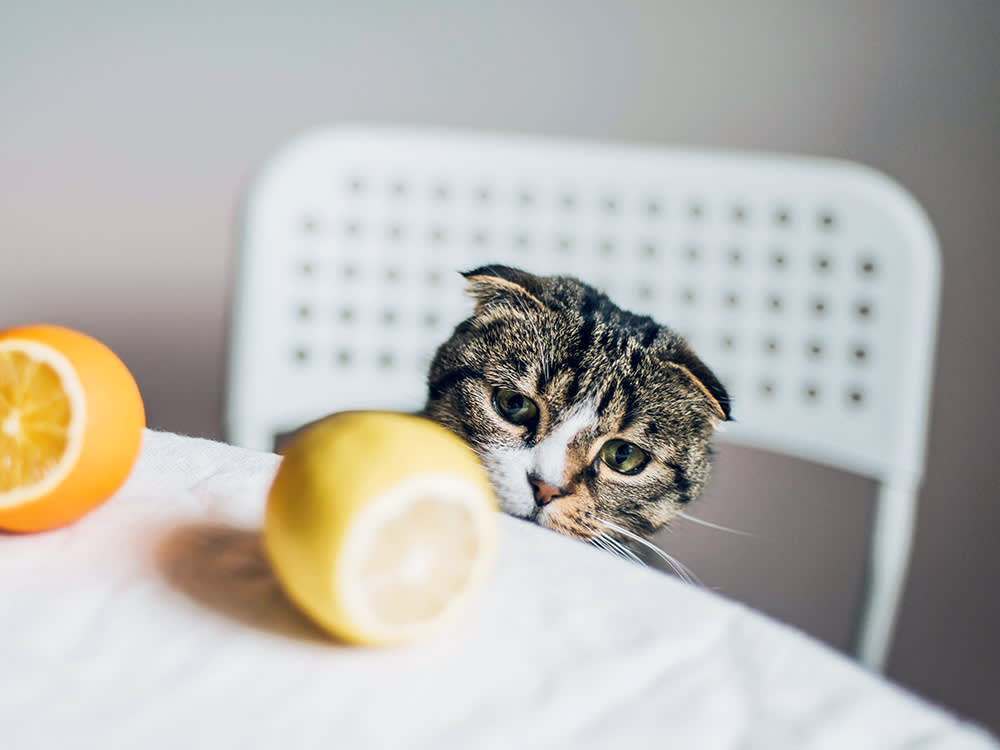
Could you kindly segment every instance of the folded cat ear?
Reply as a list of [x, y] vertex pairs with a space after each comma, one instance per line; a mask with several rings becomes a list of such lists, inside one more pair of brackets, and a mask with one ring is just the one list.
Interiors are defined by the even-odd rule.
[[710, 400], [718, 416], [724, 421], [732, 421], [730, 398], [725, 388], [706, 365], [689, 349], [685, 345], [671, 351], [670, 363], [686, 372], [695, 382]]
[[514, 297], [521, 298], [541, 307], [545, 306], [538, 297], [543, 287], [542, 279], [534, 275], [516, 268], [500, 265], [489, 265], [461, 273], [469, 284], [468, 292], [477, 302], [476, 309], [478, 313], [482, 306], [489, 303]]

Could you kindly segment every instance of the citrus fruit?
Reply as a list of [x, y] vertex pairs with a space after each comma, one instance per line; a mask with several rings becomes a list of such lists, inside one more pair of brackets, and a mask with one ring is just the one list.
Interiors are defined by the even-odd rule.
[[137, 385], [125, 365], [108, 347], [90, 336], [58, 326], [38, 325], [0, 330], [0, 529], [23, 532], [46, 530], [71, 523], [110, 497], [127, 478], [138, 454], [145, 424], [144, 408]]
[[342, 640], [359, 644], [384, 645], [413, 641], [438, 630], [464, 610], [482, 584], [492, 561], [498, 521], [494, 494], [478, 458], [464, 442], [440, 425], [419, 417], [390, 412], [360, 411], [338, 413], [309, 427], [288, 445], [268, 495], [264, 526], [264, 545], [278, 578], [291, 599], [320, 626]]

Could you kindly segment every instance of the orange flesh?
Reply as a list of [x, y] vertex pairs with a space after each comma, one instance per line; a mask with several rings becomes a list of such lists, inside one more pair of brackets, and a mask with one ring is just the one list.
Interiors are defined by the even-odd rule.
[[0, 353], [0, 492], [5, 492], [39, 483], [57, 466], [65, 454], [69, 440], [69, 432], [73, 414], [70, 400], [64, 389], [60, 376], [49, 364], [38, 362], [22, 351], [7, 351]]

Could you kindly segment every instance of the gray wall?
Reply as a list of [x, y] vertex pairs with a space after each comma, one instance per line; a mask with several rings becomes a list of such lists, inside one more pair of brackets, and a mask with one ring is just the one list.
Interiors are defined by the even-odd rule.
[[[922, 493], [916, 554], [888, 674], [907, 687], [1000, 729], [1000, 604], [995, 574], [1000, 571], [998, 474], [993, 434], [1000, 412], [996, 339], [1000, 161], [1000, 5], [988, 2], [682, 2], [678, 1], [560, 2], [321, 2], [241, 3], [213, 0], [167, 9], [122, 2], [9, 2], [0, 3], [0, 323], [52, 320], [90, 331], [117, 349], [137, 375], [153, 427], [218, 438], [227, 290], [236, 200], [262, 158], [278, 143], [307, 126], [353, 120], [449, 125], [659, 144], [745, 148], [843, 157], [878, 167], [908, 186], [932, 216], [943, 247], [944, 284], [927, 481]], [[859, 479], [746, 450], [722, 448], [715, 482], [696, 512], [753, 533], [747, 538], [680, 524], [661, 541], [714, 588], [780, 616], [843, 648], [856, 602], [871, 485]]]

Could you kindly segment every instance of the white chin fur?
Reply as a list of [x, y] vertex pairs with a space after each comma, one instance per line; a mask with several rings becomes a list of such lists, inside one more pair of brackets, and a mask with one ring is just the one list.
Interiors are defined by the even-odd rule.
[[511, 515], [544, 522], [544, 518], [539, 519], [533, 492], [527, 478], [529, 474], [540, 477], [543, 481], [553, 486], [561, 486], [564, 473], [568, 446], [579, 432], [596, 422], [597, 418], [593, 405], [587, 402], [559, 424], [544, 440], [532, 447], [489, 450], [482, 457], [489, 477], [497, 494], [501, 510]]
[[501, 510], [511, 515], [526, 518], [533, 518], [536, 511], [534, 497], [527, 476], [532, 465], [533, 455], [529, 448], [490, 451], [483, 456], [483, 462], [495, 491]]

